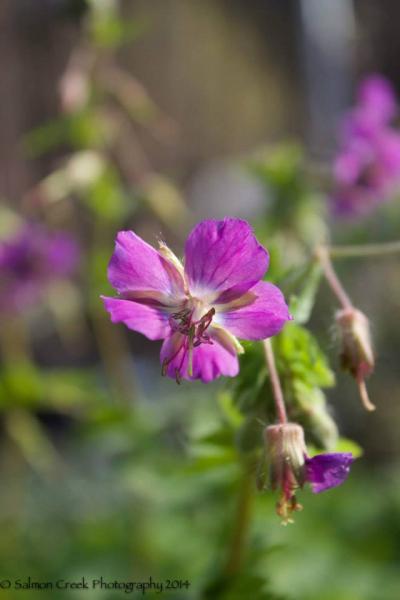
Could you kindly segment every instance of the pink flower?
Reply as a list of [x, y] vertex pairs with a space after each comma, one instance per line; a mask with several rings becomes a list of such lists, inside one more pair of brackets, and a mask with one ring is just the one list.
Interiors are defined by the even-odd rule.
[[102, 297], [113, 323], [121, 322], [152, 340], [164, 339], [161, 351], [162, 373], [176, 379], [200, 379], [207, 383], [221, 375], [236, 376], [239, 370], [238, 355], [244, 351], [238, 339], [260, 340], [277, 334], [290, 317], [283, 295], [277, 287], [261, 280], [268, 268], [269, 260], [267, 251], [259, 244], [247, 222], [232, 217], [219, 221], [207, 220], [197, 224], [186, 241], [184, 266], [164, 243], [160, 243], [158, 251], [130, 231], [118, 232], [115, 250], [108, 268], [109, 281], [119, 294], [119, 298]]

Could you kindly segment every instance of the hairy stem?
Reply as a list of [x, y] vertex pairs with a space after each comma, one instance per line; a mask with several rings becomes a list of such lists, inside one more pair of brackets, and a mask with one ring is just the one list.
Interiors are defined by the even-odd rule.
[[332, 291], [343, 308], [347, 309], [354, 307], [347, 293], [343, 287], [337, 276], [330, 259], [330, 252], [328, 248], [321, 245], [316, 251], [316, 256], [319, 261], [326, 279]]
[[287, 423], [287, 415], [284, 400], [282, 389], [278, 373], [276, 367], [272, 344], [270, 339], [263, 340], [264, 349], [267, 365], [269, 371], [272, 390], [276, 408], [277, 415], [280, 423]]

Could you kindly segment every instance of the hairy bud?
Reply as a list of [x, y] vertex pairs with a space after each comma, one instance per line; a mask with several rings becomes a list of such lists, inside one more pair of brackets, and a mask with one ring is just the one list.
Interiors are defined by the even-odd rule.
[[270, 485], [273, 490], [280, 489], [281, 495], [277, 505], [277, 514], [282, 517], [284, 525], [293, 521], [290, 517], [292, 512], [302, 509], [301, 505], [297, 503], [295, 492], [299, 487], [302, 487], [305, 481], [305, 465], [306, 449], [303, 430], [300, 425], [293, 423], [286, 423], [277, 425], [271, 425], [264, 430], [264, 438], [267, 458], [269, 465], [269, 479]]
[[367, 392], [364, 379], [373, 372], [375, 363], [371, 340], [369, 322], [367, 317], [359, 310], [352, 307], [339, 311], [336, 315], [336, 321], [339, 331], [341, 339], [341, 363], [343, 368], [351, 373], [356, 380], [358, 384], [362, 401], [367, 410], [374, 410], [375, 406], [370, 402]]
[[[311, 485], [312, 492], [317, 494], [342, 484], [348, 476], [354, 458], [351, 453], [331, 453], [315, 455], [311, 459], [307, 454], [303, 428], [295, 423], [284, 423], [266, 427], [264, 431], [265, 452], [264, 461], [270, 467], [266, 475], [269, 480], [269, 485], [273, 490], [280, 489], [280, 496], [276, 506], [277, 513], [282, 519], [282, 524], [293, 523], [292, 512], [303, 509], [296, 499], [295, 492], [307, 482]], [[264, 487], [264, 479], [259, 471], [258, 482]]]

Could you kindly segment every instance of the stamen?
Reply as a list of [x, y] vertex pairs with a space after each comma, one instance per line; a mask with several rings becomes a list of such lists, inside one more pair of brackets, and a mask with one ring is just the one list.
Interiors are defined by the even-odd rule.
[[193, 324], [190, 329], [189, 337], [188, 342], [188, 354], [189, 352], [188, 361], [188, 373], [191, 378], [193, 375], [193, 348], [194, 344], [193, 341], [195, 334], [195, 325]]
[[181, 373], [186, 353], [188, 351], [188, 373], [191, 378], [193, 375], [193, 349], [203, 344], [214, 344], [210, 336], [206, 331], [210, 325], [215, 314], [215, 308], [212, 308], [196, 322], [192, 320], [194, 309], [186, 308], [178, 312], [171, 314], [169, 318], [169, 324], [173, 332], [182, 333], [186, 338], [175, 353], [171, 357], [164, 360], [162, 367], [162, 375], [166, 374], [168, 366], [183, 348], [182, 358], [180, 366], [174, 370], [178, 385], [181, 381]]
[[198, 326], [195, 330], [194, 346], [198, 346], [202, 343], [211, 344], [213, 343], [208, 334], [205, 334], [206, 329], [209, 327], [215, 314], [215, 310], [216, 309], [212, 308], [199, 320], [193, 323]]

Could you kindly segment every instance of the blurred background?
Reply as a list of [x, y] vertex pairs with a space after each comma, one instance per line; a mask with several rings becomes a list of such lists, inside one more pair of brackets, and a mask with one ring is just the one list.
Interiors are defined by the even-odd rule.
[[[346, 485], [319, 497], [303, 492], [304, 508], [293, 526], [283, 528], [275, 515], [273, 494], [254, 495], [242, 568], [231, 570], [229, 547], [235, 537], [236, 499], [243, 485], [237, 449], [210, 437], [220, 424], [235, 418], [226, 382], [182, 384], [161, 378], [158, 344], [109, 321], [98, 295], [113, 295], [105, 274], [117, 230], [132, 229], [151, 244], [161, 235], [179, 255], [192, 224], [204, 218], [241, 217], [250, 221], [272, 255], [271, 276], [278, 281], [287, 268], [300, 265], [322, 238], [345, 244], [395, 240], [400, 230], [400, 199], [395, 199], [363, 219], [343, 220], [332, 218], [327, 201], [327, 180], [337, 147], [339, 120], [353, 102], [357, 82], [369, 72], [383, 73], [399, 90], [400, 6], [395, 0], [124, 0], [2, 0], [0, 7], [0, 238], [16, 240], [16, 249], [0, 258], [0, 469], [1, 579], [46, 581], [103, 578], [108, 581], [178, 581], [169, 598], [242, 598], [314, 600], [397, 600], [400, 593], [399, 357], [400, 347], [400, 286], [398, 257], [338, 260], [337, 269], [353, 300], [371, 319], [378, 366], [368, 385], [378, 410], [373, 414], [363, 412], [352, 378], [338, 371], [337, 346], [331, 331], [336, 303], [322, 284], [309, 325], [337, 375], [336, 386], [328, 389], [329, 418], [334, 417], [342, 435], [355, 441], [364, 451]], [[123, 590], [58, 591], [56, 598], [118, 598]], [[1, 588], [0, 597], [13, 598], [23, 593]], [[32, 598], [46, 593], [31, 590]]]

